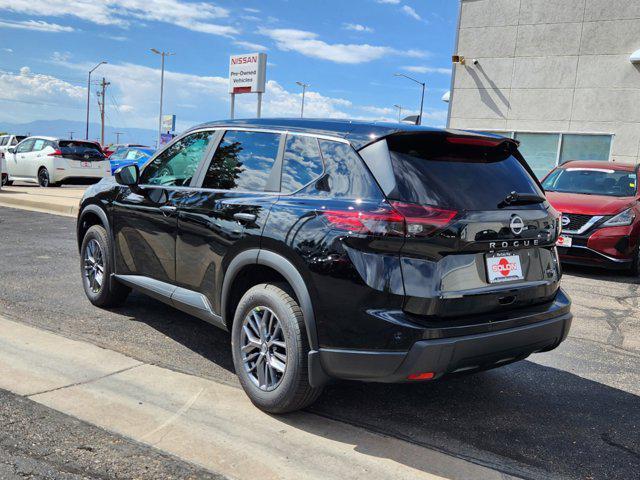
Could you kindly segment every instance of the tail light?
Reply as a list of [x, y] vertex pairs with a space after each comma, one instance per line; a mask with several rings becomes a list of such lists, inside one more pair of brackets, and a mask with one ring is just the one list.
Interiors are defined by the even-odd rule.
[[52, 156], [61, 157], [63, 155], [61, 151], [62, 150], [57, 149], [53, 152], [48, 154], [48, 156]]
[[324, 217], [334, 228], [354, 233], [406, 237], [415, 237], [428, 236], [450, 224], [456, 215], [457, 211], [428, 206], [391, 201], [391, 207], [383, 207], [371, 212], [352, 210], [328, 210], [322, 212]]

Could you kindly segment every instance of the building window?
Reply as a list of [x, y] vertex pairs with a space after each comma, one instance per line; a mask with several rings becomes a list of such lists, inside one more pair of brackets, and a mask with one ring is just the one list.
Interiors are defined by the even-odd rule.
[[608, 161], [610, 156], [611, 144], [612, 139], [610, 135], [594, 135], [564, 134], [563, 138], [559, 164], [573, 160], [599, 160]]
[[516, 132], [514, 138], [521, 142], [519, 150], [531, 168], [538, 178], [542, 178], [557, 165], [558, 154], [560, 138], [560, 134], [546, 133], [524, 133]]

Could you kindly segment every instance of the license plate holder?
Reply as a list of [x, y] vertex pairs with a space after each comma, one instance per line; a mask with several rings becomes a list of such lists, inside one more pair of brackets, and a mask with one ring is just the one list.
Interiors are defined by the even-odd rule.
[[493, 284], [513, 281], [524, 280], [520, 256], [516, 253], [512, 252], [503, 252], [485, 256], [485, 260], [487, 271], [488, 282]]

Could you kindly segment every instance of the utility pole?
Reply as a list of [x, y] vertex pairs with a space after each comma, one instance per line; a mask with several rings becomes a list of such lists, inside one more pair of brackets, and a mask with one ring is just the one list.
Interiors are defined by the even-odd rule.
[[88, 75], [87, 90], [87, 96], [86, 119], [86, 123], [85, 140], [88, 140], [89, 132], [89, 119], [90, 103], [91, 81], [91, 74], [100, 66], [107, 63], [106, 61], [102, 61], [89, 71]]
[[125, 133], [121, 132], [115, 132], [116, 138], [116, 144], [120, 144], [120, 135], [122, 135]]
[[105, 98], [106, 100], [105, 94], [107, 86], [110, 85], [110, 82], [107, 82], [103, 76], [101, 83], [101, 93], [99, 93], [99, 101], [101, 120], [101, 145], [105, 145], [105, 133], [104, 135], [105, 127]]
[[151, 51], [152, 53], [157, 54], [161, 56], [161, 74], [160, 97], [160, 102], [158, 128], [158, 147], [161, 143], [162, 129], [162, 123], [163, 101], [164, 75], [165, 63], [165, 57], [175, 55], [175, 53], [162, 51], [152, 48]]
[[69, 136], [70, 140], [73, 140], [73, 134], [76, 132], [72, 131], [67, 132], [69, 133]]
[[303, 118], [304, 114], [304, 109], [305, 97], [306, 87], [307, 89], [310, 85], [296, 80], [296, 84], [302, 87], [302, 93], [301, 108], [301, 112], [300, 117]]

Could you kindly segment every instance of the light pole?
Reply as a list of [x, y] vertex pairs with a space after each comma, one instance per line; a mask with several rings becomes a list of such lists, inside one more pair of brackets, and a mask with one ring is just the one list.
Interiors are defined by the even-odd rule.
[[296, 80], [296, 84], [302, 87], [302, 95], [301, 108], [301, 112], [300, 117], [303, 118], [304, 112], [304, 108], [305, 96], [306, 88], [310, 86], [310, 85]]
[[402, 112], [403, 108], [401, 105], [395, 104], [393, 106], [398, 109], [398, 123], [402, 122], [401, 121]]
[[422, 125], [423, 106], [424, 100], [424, 96], [426, 84], [425, 82], [421, 82], [405, 74], [401, 73], [395, 73], [394, 76], [399, 76], [404, 77], [422, 86], [422, 92], [420, 106], [419, 122], [418, 124]]
[[86, 123], [85, 140], [88, 140], [89, 128], [90, 104], [90, 95], [91, 75], [96, 69], [102, 65], [107, 63], [106, 61], [102, 61], [95, 66], [95, 67], [90, 70], [88, 74], [87, 91], [86, 117]]
[[159, 117], [158, 138], [158, 147], [160, 147], [162, 131], [162, 121], [163, 101], [164, 73], [165, 57], [175, 55], [175, 53], [162, 51], [162, 52], [152, 47], [151, 52], [157, 54], [161, 56], [161, 74], [160, 97]]

